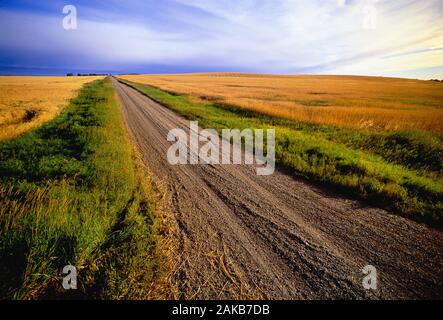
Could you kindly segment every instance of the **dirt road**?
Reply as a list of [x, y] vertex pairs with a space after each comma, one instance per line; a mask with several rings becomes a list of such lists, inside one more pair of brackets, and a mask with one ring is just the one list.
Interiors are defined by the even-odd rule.
[[[113, 79], [127, 123], [145, 164], [165, 186], [168, 196], [168, 209], [174, 214], [171, 218], [176, 230], [177, 266], [174, 277], [182, 298], [258, 298], [283, 299], [353, 298], [443, 298], [443, 233], [376, 208], [369, 207], [357, 201], [344, 199], [328, 191], [298, 180], [278, 170], [272, 176], [257, 176], [254, 167], [242, 165], [169, 165], [166, 156], [171, 143], [166, 138], [170, 129], [177, 128], [189, 129], [189, 122], [131, 88]], [[372, 264], [377, 270], [377, 290], [365, 290], [362, 285], [363, 274], [362, 267]]]

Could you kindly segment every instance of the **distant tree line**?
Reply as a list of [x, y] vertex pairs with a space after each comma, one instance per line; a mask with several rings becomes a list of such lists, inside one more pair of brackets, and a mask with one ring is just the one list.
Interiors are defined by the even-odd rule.
[[[77, 73], [76, 76], [107, 76], [111, 74], [107, 74], [93, 73], [87, 73], [83, 74], [81, 73]], [[75, 74], [73, 73], [67, 73], [66, 76], [75, 76]]]
[[429, 81], [439, 82], [443, 82], [443, 78], [442, 80], [436, 79], [432, 79]]

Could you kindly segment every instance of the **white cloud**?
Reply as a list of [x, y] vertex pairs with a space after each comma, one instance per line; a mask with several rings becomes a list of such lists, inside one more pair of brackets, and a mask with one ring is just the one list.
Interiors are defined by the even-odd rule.
[[[177, 10], [169, 19], [171, 28], [154, 28], [151, 23], [132, 23], [126, 18], [109, 22], [79, 15], [79, 30], [66, 32], [61, 26], [62, 17], [47, 16], [28, 13], [0, 11], [0, 48], [15, 48], [32, 52], [52, 51], [70, 55], [77, 55], [88, 59], [126, 65], [157, 64], [188, 64], [192, 66], [237, 67], [242, 70], [288, 73], [301, 71], [312, 72], [374, 74], [387, 75], [405, 70], [443, 66], [442, 51], [429, 49], [443, 47], [443, 26], [437, 22], [443, 18], [443, 9], [439, 0], [418, 1], [400, 0], [394, 1], [384, 0], [315, 0], [307, 1], [285, 0], [275, 1], [233, 0], [215, 1], [193, 0], [176, 0], [176, 2], [198, 10], [198, 14]], [[363, 28], [365, 9], [369, 5], [376, 5], [376, 28], [368, 30]]]

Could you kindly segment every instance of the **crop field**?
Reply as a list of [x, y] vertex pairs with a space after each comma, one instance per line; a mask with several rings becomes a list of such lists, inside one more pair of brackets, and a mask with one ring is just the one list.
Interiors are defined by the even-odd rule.
[[62, 77], [40, 76], [0, 76], [0, 140], [14, 138], [30, 129], [48, 121], [55, 117], [60, 111], [85, 83], [95, 80], [103, 77]]
[[443, 83], [394, 78], [347, 76], [284, 76], [225, 73], [214, 74], [164, 75], [125, 75], [120, 78], [138, 83], [147, 84], [165, 90], [202, 98], [218, 104], [234, 105], [271, 116], [310, 123], [352, 128], [362, 130], [385, 130], [392, 131], [405, 129], [430, 131], [443, 134]]

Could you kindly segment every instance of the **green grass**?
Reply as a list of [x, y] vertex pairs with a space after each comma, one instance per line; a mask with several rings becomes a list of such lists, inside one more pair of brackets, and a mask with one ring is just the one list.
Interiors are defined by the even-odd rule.
[[129, 82], [131, 86], [188, 119], [199, 121], [200, 126], [220, 130], [224, 128], [276, 128], [276, 162], [287, 168], [295, 175], [332, 187], [346, 195], [357, 197], [379, 206], [384, 207], [411, 218], [440, 228], [443, 224], [443, 182], [443, 148], [442, 137], [423, 132], [366, 132], [323, 125], [316, 125], [270, 117], [229, 105], [218, 104], [210, 100], [190, 101], [185, 95], [167, 92], [150, 86]]
[[[31, 299], [48, 297], [103, 298], [146, 298], [147, 287], [159, 266], [154, 254], [156, 223], [149, 191], [143, 181], [133, 149], [128, 137], [113, 86], [109, 79], [104, 79], [86, 85], [57, 118], [37, 129], [30, 131], [15, 139], [0, 143], [0, 299]], [[79, 290], [64, 291], [62, 287], [62, 268], [69, 263], [77, 267]]]

